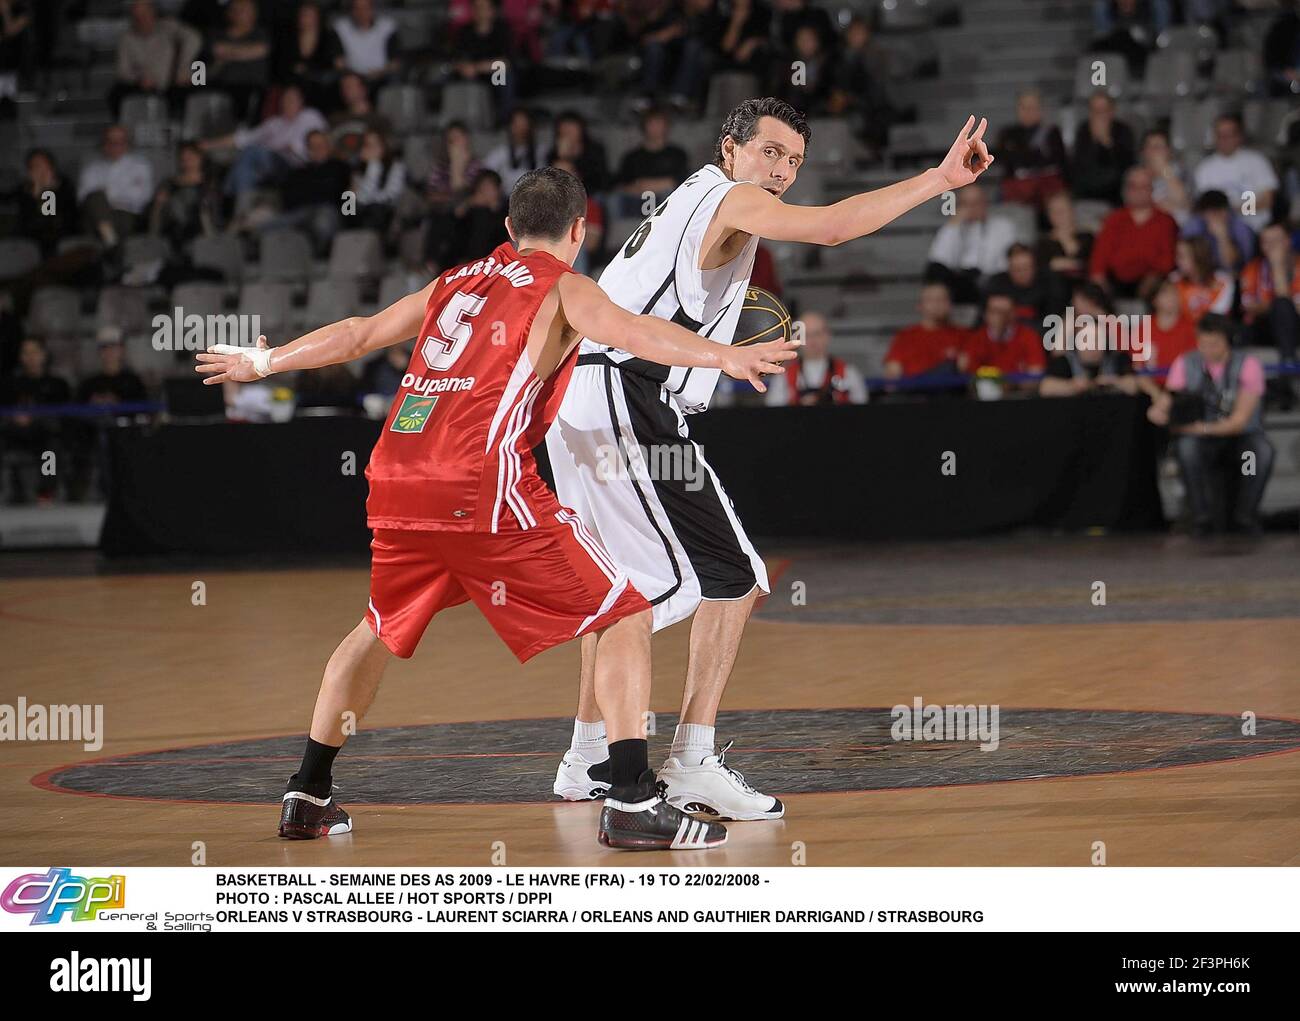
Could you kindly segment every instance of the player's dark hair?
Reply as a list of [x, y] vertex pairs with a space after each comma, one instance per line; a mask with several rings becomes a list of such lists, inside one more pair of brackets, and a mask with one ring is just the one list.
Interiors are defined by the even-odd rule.
[[811, 140], [811, 131], [804, 115], [785, 102], [775, 97], [767, 97], [746, 100], [732, 110], [726, 117], [715, 145], [713, 162], [719, 167], [723, 166], [722, 142], [730, 135], [739, 146], [755, 138], [759, 121], [763, 116], [772, 117], [782, 122], [801, 135], [805, 144], [805, 151]]
[[524, 238], [552, 241], [557, 241], [566, 236], [574, 220], [587, 214], [587, 195], [581, 180], [561, 168], [546, 166], [529, 171], [518, 180], [510, 195], [508, 213], [516, 240]]

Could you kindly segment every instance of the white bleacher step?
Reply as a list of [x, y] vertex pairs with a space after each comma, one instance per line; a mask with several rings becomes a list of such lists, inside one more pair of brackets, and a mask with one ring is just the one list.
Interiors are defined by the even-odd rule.
[[67, 548], [97, 548], [106, 508], [103, 504], [69, 504], [57, 503], [45, 505], [0, 506], [0, 549]]

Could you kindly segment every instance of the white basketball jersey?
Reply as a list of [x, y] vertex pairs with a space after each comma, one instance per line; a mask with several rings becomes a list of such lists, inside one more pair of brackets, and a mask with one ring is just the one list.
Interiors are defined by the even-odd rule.
[[[717, 206], [735, 184], [716, 165], [706, 164], [689, 177], [637, 229], [599, 277], [599, 284], [613, 302], [635, 314], [650, 314], [672, 321], [716, 342], [731, 345], [752, 270], [758, 239], [752, 236], [739, 254], [723, 266], [710, 270], [700, 270], [701, 245]], [[720, 373], [718, 369], [667, 367], [663, 385], [686, 415], [706, 409], [711, 399]], [[634, 357], [619, 349], [600, 345], [584, 338], [580, 353], [604, 352], [618, 362]]]

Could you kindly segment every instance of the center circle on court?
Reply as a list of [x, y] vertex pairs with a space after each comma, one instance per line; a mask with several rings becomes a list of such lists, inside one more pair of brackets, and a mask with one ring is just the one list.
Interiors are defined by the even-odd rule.
[[[1243, 734], [1243, 721], [1237, 716], [1151, 711], [1033, 708], [1003, 709], [998, 712], [996, 748], [978, 734], [965, 740], [895, 740], [895, 714], [887, 707], [862, 708], [747, 710], [720, 713], [718, 740], [736, 740], [727, 758], [758, 790], [779, 795], [890, 790], [1108, 774], [1204, 764], [1300, 750], [1300, 721], [1260, 717], [1252, 734]], [[573, 721], [561, 717], [426, 724], [365, 730], [350, 740], [336, 766], [337, 795], [342, 803], [407, 805], [541, 803], [555, 801], [551, 788], [560, 756], [568, 745]], [[185, 802], [262, 803], [277, 801], [302, 752], [303, 734], [135, 753], [60, 766], [32, 779], [46, 790], [87, 795]], [[657, 765], [668, 750], [677, 716], [658, 713], [651, 742], [651, 763]]]

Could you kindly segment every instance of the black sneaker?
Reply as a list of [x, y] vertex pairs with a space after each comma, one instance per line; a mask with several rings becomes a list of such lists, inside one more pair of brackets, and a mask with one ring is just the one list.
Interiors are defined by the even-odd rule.
[[612, 849], [631, 850], [701, 850], [722, 846], [727, 840], [726, 828], [718, 823], [698, 820], [666, 803], [652, 771], [646, 771], [634, 788], [611, 788], [606, 796], [600, 819], [598, 834], [599, 843]]
[[348, 833], [352, 831], [352, 822], [347, 812], [333, 800], [332, 793], [324, 792], [324, 797], [316, 796], [321, 793], [301, 789], [312, 785], [299, 784], [295, 776], [290, 780], [282, 800], [282, 811], [277, 835], [283, 838], [303, 840]]

